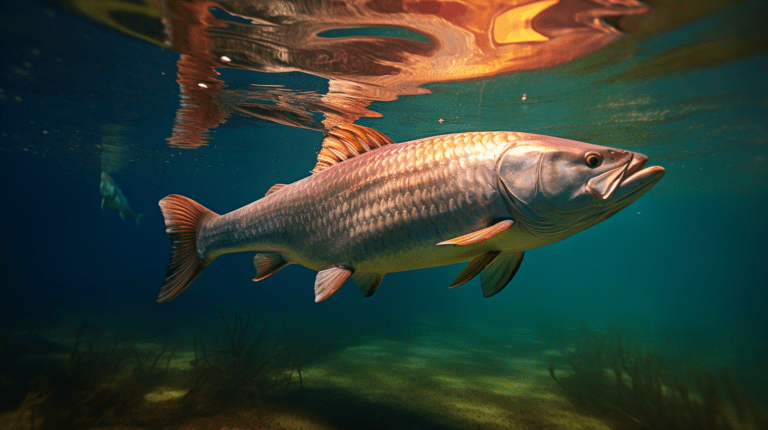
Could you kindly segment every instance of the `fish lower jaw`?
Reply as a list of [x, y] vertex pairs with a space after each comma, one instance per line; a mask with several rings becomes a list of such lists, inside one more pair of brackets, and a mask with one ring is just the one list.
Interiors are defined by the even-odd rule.
[[[642, 169], [642, 165], [638, 168], [632, 169], [633, 165], [629, 167], [625, 173], [624, 176], [619, 184], [619, 187], [631, 186], [638, 181], [647, 181], [647, 183], [641, 185], [638, 190], [650, 185], [651, 187], [661, 179], [665, 173], [665, 169], [660, 166], [654, 166]], [[637, 192], [635, 190], [631, 193]]]
[[[627, 183], [627, 179], [636, 179], [641, 180], [646, 179], [645, 183], [621, 196], [608, 205], [606, 210], [593, 215], [589, 217], [591, 222], [589, 226], [597, 224], [614, 215], [622, 210], [638, 199], [654, 186], [663, 176], [665, 170], [657, 165], [643, 170], [622, 181], [617, 191], [621, 190]], [[628, 185], [630, 185], [637, 180], [632, 180]], [[644, 176], [638, 178], [634, 178], [641, 174]]]

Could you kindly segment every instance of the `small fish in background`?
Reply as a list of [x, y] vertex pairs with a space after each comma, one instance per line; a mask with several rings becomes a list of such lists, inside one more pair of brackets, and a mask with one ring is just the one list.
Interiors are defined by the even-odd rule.
[[231, 252], [258, 251], [254, 259], [257, 280], [263, 279], [290, 264], [299, 264], [319, 272], [315, 282], [315, 302], [327, 299], [351, 276], [366, 297], [376, 292], [385, 274], [470, 261], [449, 287], [460, 286], [478, 275], [484, 297], [492, 296], [502, 290], [518, 271], [525, 251], [554, 243], [609, 218], [644, 194], [664, 176], [663, 167], [644, 167], [648, 158], [641, 154], [548, 136], [513, 132], [472, 132], [435, 136], [398, 144], [374, 129], [348, 124], [331, 129], [325, 138], [312, 175], [294, 183], [274, 185], [263, 199], [221, 216], [186, 197], [171, 194], [159, 201], [172, 247], [170, 262], [157, 302], [163, 304], [178, 295], [218, 256]]
[[101, 181], [99, 189], [102, 197], [101, 206], [102, 213], [104, 210], [105, 206], [115, 209], [119, 212], [120, 217], [124, 220], [128, 217], [134, 217], [138, 228], [141, 217], [145, 214], [137, 214], [133, 212], [126, 198], [121, 190], [110, 176], [106, 172], [101, 172]]

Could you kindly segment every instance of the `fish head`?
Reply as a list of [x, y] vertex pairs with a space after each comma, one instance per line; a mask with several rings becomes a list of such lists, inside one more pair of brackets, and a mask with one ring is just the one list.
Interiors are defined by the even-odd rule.
[[102, 197], [114, 197], [116, 190], [116, 186], [114, 181], [109, 175], [102, 171], [101, 176], [101, 180], [99, 189]]
[[497, 173], [504, 194], [517, 222], [536, 235], [550, 243], [562, 239], [607, 219], [640, 197], [657, 183], [663, 177], [664, 169], [658, 166], [645, 167], [648, 158], [642, 154], [575, 141], [546, 136], [525, 134], [520, 140], [508, 148], [499, 159]]

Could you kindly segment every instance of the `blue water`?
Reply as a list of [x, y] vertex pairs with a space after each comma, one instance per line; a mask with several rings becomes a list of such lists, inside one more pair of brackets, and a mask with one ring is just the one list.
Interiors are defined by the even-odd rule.
[[[220, 257], [180, 296], [162, 307], [154, 302], [163, 279], [171, 250], [157, 202], [171, 192], [188, 196], [221, 214], [258, 200], [271, 185], [301, 180], [313, 168], [323, 135], [317, 131], [234, 114], [210, 131], [206, 145], [191, 149], [168, 145], [179, 104], [178, 53], [102, 25], [58, 2], [19, 1], [2, 3], [0, 83], [1, 254], [0, 334], [39, 333], [52, 339], [65, 339], [80, 320], [99, 326], [115, 342], [189, 343], [194, 333], [215, 331], [220, 313], [250, 312], [290, 331], [290, 339], [310, 364], [327, 360], [331, 353], [372, 339], [411, 343], [422, 333], [439, 326], [446, 342], [481, 327], [475, 348], [505, 340], [520, 327], [537, 334], [552, 326], [573, 329], [580, 318], [597, 331], [615, 324], [632, 327], [659, 354], [717, 374], [729, 372], [747, 395], [765, 406], [765, 358], [768, 353], [768, 271], [768, 57], [764, 32], [752, 22], [766, 8], [758, 0], [723, 5], [656, 34], [630, 37], [577, 60], [551, 67], [465, 81], [424, 84], [431, 94], [402, 96], [393, 101], [374, 101], [368, 108], [382, 117], [362, 117], [356, 123], [378, 129], [397, 142], [433, 135], [465, 131], [506, 130], [545, 134], [641, 152], [667, 170], [663, 180], [639, 200], [609, 220], [555, 244], [528, 252], [517, 277], [499, 295], [483, 300], [477, 279], [459, 288], [447, 289], [462, 265], [388, 274], [376, 295], [365, 299], [350, 281], [325, 302], [314, 304], [313, 271], [294, 265], [261, 282], [253, 283], [252, 255], [244, 253]], [[234, 90], [247, 90], [251, 84], [278, 84], [291, 90], [325, 94], [328, 79], [299, 72], [273, 74], [256, 71], [221, 69], [218, 78]], [[111, 210], [100, 212], [99, 177], [105, 162], [136, 213], [145, 213], [139, 228]], [[733, 53], [693, 62], [728, 47]], [[315, 126], [323, 116], [314, 112]]]

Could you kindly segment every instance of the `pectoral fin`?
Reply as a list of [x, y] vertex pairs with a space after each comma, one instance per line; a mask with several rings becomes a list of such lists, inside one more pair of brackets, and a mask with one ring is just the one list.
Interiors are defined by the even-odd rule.
[[480, 274], [481, 287], [485, 298], [495, 295], [505, 287], [515, 275], [523, 261], [524, 251], [519, 252], [505, 252], [498, 255], [493, 260]]
[[126, 219], [124, 214], [121, 210], [121, 212], [119, 212], [120, 217], [124, 222], [125, 220]]
[[289, 263], [278, 253], [268, 253], [266, 254], [258, 254], [254, 256], [254, 265], [257, 271], [257, 273], [253, 280], [254, 281], [259, 281], [273, 274], [284, 267]]
[[105, 205], [106, 200], [104, 197], [101, 202], [101, 209], [102, 213], [103, 213]]
[[500, 253], [500, 251], [490, 251], [470, 261], [467, 265], [457, 276], [449, 288], [453, 288], [464, 284], [472, 279], [486, 268]]
[[363, 293], [365, 297], [369, 297], [377, 290], [383, 279], [383, 274], [369, 272], [365, 273], [361, 272], [357, 272], [352, 275], [353, 282], [354, 281]]
[[512, 220], [504, 220], [498, 222], [491, 226], [456, 238], [438, 243], [437, 245], [466, 245], [476, 243], [488, 239], [512, 226], [515, 222]]
[[319, 302], [328, 298], [352, 275], [352, 269], [341, 266], [333, 266], [327, 269], [318, 272], [315, 283], [315, 301]]

